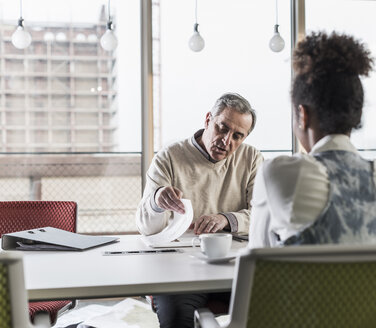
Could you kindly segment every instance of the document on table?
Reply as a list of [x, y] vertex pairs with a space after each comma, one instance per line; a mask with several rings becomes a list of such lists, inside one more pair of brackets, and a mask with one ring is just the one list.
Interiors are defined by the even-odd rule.
[[188, 229], [192, 222], [193, 218], [193, 211], [191, 201], [188, 199], [182, 199], [185, 209], [185, 214], [174, 212], [174, 218], [170, 221], [168, 226], [163, 230], [156, 234], [148, 236], [142, 236], [141, 239], [145, 244], [151, 247], [157, 248], [168, 247], [183, 247], [192, 246], [191, 241], [193, 237], [181, 237]]
[[61, 251], [65, 250], [74, 251], [83, 251], [95, 247], [104, 245], [118, 241], [119, 237], [101, 236], [92, 236], [79, 234], [52, 227], [44, 227], [35, 229], [27, 230], [4, 234], [2, 235], [1, 242], [2, 249], [7, 250], [38, 251]]

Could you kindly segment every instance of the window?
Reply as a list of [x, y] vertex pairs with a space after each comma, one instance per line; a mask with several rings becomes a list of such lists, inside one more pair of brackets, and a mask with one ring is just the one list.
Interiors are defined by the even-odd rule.
[[160, 112], [155, 123], [157, 140], [156, 145], [157, 149], [174, 141], [192, 136], [195, 131], [203, 127], [206, 112], [210, 111], [216, 99], [225, 92], [236, 92], [244, 96], [257, 111], [258, 119], [255, 129], [245, 141], [260, 149], [271, 153], [264, 153], [265, 157], [275, 156], [274, 151], [286, 151], [291, 153], [291, 108], [289, 96], [290, 82], [290, 2], [285, 0], [279, 1], [279, 30], [285, 41], [285, 49], [279, 53], [272, 52], [269, 48], [269, 41], [273, 35], [275, 20], [275, 1], [223, 0], [214, 0], [198, 1], [198, 16], [199, 30], [205, 41], [205, 48], [199, 53], [192, 52], [188, 47], [188, 41], [193, 32], [195, 13], [194, 1], [184, 0], [160, 0], [160, 49], [153, 49], [160, 52]]
[[[23, 17], [34, 42], [25, 50], [16, 49], [10, 41], [19, 15], [18, 1], [0, 0], [2, 11], [0, 22], [0, 169], [3, 175], [0, 179], [0, 197], [4, 200], [24, 199], [75, 200], [79, 202], [79, 231], [97, 233], [135, 231], [134, 215], [141, 196], [141, 103], [140, 0], [113, 0], [111, 10], [119, 44], [114, 53], [103, 51], [98, 42], [106, 27], [107, 0], [67, 0], [62, 2], [46, 0], [23, 1]], [[278, 54], [269, 50], [269, 41], [273, 35], [276, 16], [275, 1], [254, 0], [198, 0], [198, 28], [206, 43], [203, 52], [195, 53], [188, 48], [188, 41], [192, 34], [195, 21], [195, 0], [153, 0], [154, 137], [156, 151], [172, 142], [193, 136], [195, 131], [203, 127], [205, 114], [210, 111], [216, 99], [225, 92], [236, 92], [248, 99], [257, 112], [258, 118], [256, 128], [245, 141], [261, 150], [266, 158], [292, 153], [292, 143], [290, 88], [291, 80], [290, 0], [278, 0], [278, 16], [279, 30], [285, 41], [285, 49]], [[306, 30], [326, 29], [348, 32], [367, 42], [372, 52], [376, 54], [376, 40], [371, 27], [376, 11], [376, 3], [372, 1], [342, 1], [306, 0]], [[364, 80], [366, 99], [362, 130], [353, 134], [353, 142], [369, 157], [376, 157], [376, 133], [371, 124], [376, 120], [374, 92], [376, 77], [374, 72], [371, 77]]]
[[[350, 34], [366, 43], [374, 56], [376, 53], [376, 37], [371, 27], [374, 25], [374, 18], [376, 14], [376, 2], [372, 1], [334, 0], [336, 1], [312, 0], [306, 0], [306, 32], [323, 30], [329, 33], [333, 31]], [[363, 127], [359, 130], [354, 132], [351, 137], [356, 147], [362, 151], [365, 157], [372, 158], [376, 158], [376, 130], [373, 123], [376, 122], [376, 95], [374, 91], [376, 88], [376, 74], [374, 70], [370, 76], [362, 81], [365, 93], [365, 101], [363, 111]]]
[[16, 49], [11, 42], [11, 36], [16, 27], [19, 11], [19, 1], [0, 0], [2, 15], [0, 21], [0, 140], [0, 165], [2, 173], [0, 180], [1, 200], [27, 199], [58, 200], [74, 200], [78, 202], [78, 230], [82, 232], [116, 232], [135, 231], [134, 214], [141, 198], [140, 141], [141, 137], [140, 118], [140, 79], [139, 0], [113, 1], [111, 10], [119, 43], [115, 52], [107, 52], [100, 47], [99, 40], [106, 28], [108, 0], [68, 0], [63, 2], [46, 0], [23, 1], [23, 15], [25, 27], [32, 36], [32, 44], [24, 50]]

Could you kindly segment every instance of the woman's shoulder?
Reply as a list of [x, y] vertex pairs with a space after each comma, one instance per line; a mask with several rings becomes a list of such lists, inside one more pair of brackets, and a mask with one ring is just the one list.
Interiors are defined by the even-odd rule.
[[[288, 209], [288, 217], [295, 222], [297, 217], [299, 222], [310, 222], [319, 215], [327, 202], [328, 188], [328, 182], [326, 168], [311, 155], [303, 154], [296, 154], [292, 156], [280, 156], [270, 160], [265, 161], [262, 168], [262, 173], [266, 191], [269, 196], [269, 201], [273, 203], [276, 208]], [[318, 195], [316, 191], [320, 191]]]
[[287, 183], [290, 181], [294, 181], [300, 176], [304, 176], [307, 172], [311, 172], [320, 173], [325, 175], [325, 169], [320, 162], [317, 161], [314, 157], [307, 154], [299, 154], [301, 153], [290, 156], [279, 156], [272, 159], [265, 160], [262, 166], [262, 170], [263, 174], [265, 180], [269, 181], [273, 181], [278, 184], [278, 181], [283, 181]]
[[309, 161], [306, 155], [300, 154], [296, 154], [291, 156], [284, 155], [280, 156], [270, 159], [266, 159], [263, 164], [263, 168], [264, 174], [273, 175], [278, 174], [278, 175], [282, 172], [295, 171], [307, 162]]

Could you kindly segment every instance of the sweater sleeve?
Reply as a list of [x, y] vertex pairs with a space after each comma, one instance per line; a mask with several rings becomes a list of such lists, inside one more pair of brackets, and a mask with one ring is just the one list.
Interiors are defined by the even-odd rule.
[[171, 162], [168, 152], [168, 150], [161, 150], [153, 159], [152, 163], [147, 172], [146, 177], [146, 183], [142, 199], [138, 207], [136, 214], [136, 224], [140, 233], [144, 235], [149, 235], [157, 233], [163, 230], [168, 224], [169, 219], [171, 215], [171, 211], [165, 211], [157, 207], [154, 198], [156, 192], [159, 188], [172, 185], [173, 173]]
[[239, 211], [230, 213], [236, 220], [229, 220], [231, 231], [232, 232], [248, 233], [249, 229], [250, 218], [251, 212], [251, 201], [253, 193], [253, 189], [257, 170], [264, 160], [262, 154], [256, 149], [251, 161], [251, 170], [247, 184], [246, 197], [247, 207]]

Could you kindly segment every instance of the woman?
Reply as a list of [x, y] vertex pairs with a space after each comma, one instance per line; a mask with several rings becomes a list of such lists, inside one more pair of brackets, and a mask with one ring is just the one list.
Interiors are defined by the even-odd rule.
[[252, 202], [253, 206], [249, 237], [250, 248], [295, 244], [350, 243], [376, 243], [376, 175], [373, 163], [361, 158], [349, 138], [352, 130], [360, 127], [364, 95], [362, 86], [359, 76], [368, 76], [373, 64], [369, 51], [359, 42], [350, 36], [333, 33], [329, 35], [321, 32], [312, 34], [299, 43], [294, 53], [294, 67], [296, 74], [292, 88], [292, 101], [294, 106], [293, 131], [308, 154], [297, 154], [293, 156], [282, 156], [265, 162], [257, 174]]

